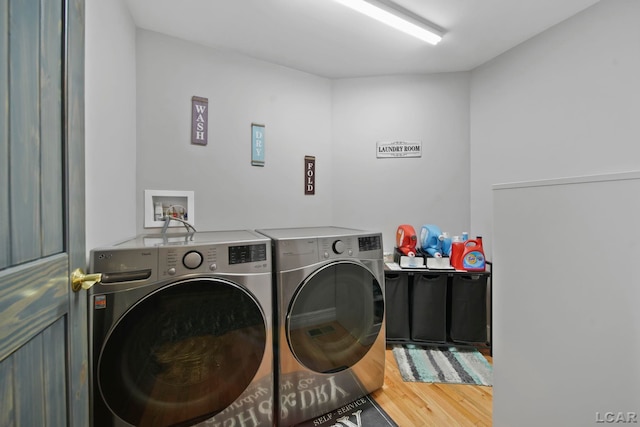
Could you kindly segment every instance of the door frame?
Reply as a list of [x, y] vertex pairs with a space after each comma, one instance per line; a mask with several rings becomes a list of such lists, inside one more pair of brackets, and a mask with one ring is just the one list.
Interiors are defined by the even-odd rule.
[[[84, 104], [85, 89], [85, 0], [63, 0], [65, 6], [63, 32], [63, 90], [65, 103], [63, 107], [64, 155], [66, 177], [65, 193], [66, 219], [65, 239], [69, 262], [67, 278], [75, 268], [87, 265], [85, 242], [85, 141]], [[71, 426], [83, 427], [89, 425], [89, 409], [88, 378], [89, 372], [88, 345], [87, 294], [83, 291], [75, 293], [71, 291], [70, 279], [67, 285], [69, 295], [68, 352], [69, 356], [68, 375], [68, 395], [69, 421]]]

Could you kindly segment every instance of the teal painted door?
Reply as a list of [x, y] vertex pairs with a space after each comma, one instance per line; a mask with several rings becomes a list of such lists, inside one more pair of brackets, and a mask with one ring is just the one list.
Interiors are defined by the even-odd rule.
[[0, 0], [0, 426], [73, 426], [84, 427], [88, 426], [86, 295], [73, 293], [69, 282], [70, 270], [85, 266], [84, 224], [84, 0]]

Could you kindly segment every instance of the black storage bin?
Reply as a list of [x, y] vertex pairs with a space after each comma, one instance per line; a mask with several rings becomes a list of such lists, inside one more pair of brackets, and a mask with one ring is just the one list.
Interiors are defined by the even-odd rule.
[[451, 290], [451, 300], [450, 337], [452, 341], [471, 343], [487, 343], [487, 308], [486, 303], [488, 274], [475, 274], [470, 273], [469, 275], [454, 275], [452, 279]]
[[385, 276], [385, 286], [386, 340], [407, 340], [410, 338], [409, 307], [409, 274], [391, 274], [387, 273]]
[[446, 326], [447, 312], [447, 274], [417, 274], [414, 278], [412, 293], [412, 310], [411, 335], [413, 341], [447, 342], [447, 330]]

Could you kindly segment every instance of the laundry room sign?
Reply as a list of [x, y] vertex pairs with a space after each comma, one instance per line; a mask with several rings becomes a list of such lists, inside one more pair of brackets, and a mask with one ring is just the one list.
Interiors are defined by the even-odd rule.
[[376, 144], [376, 154], [377, 158], [398, 158], [421, 157], [422, 153], [422, 141], [413, 141], [409, 142], [405, 141], [381, 142], [379, 140]]
[[193, 96], [192, 99], [192, 110], [191, 143], [198, 145], [207, 145], [208, 139], [208, 98]]

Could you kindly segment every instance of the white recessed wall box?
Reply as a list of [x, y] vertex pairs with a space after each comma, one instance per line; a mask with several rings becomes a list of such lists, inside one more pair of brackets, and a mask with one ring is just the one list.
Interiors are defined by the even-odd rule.
[[[194, 191], [153, 190], [144, 190], [144, 228], [164, 227], [165, 223], [164, 217], [171, 217], [188, 222], [191, 226], [195, 226], [194, 213]], [[169, 227], [184, 227], [184, 224], [177, 220], [170, 222]]]

